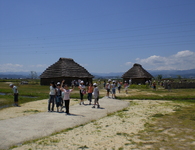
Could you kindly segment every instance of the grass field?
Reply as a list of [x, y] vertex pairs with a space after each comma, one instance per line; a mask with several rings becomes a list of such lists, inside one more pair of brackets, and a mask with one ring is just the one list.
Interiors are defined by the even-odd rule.
[[[124, 89], [121, 89], [121, 93], [118, 93], [118, 90], [116, 95], [118, 100], [119, 99], [128, 99], [132, 100], [135, 99], [144, 100], [148, 99], [153, 100], [173, 100], [188, 101], [195, 102], [195, 89], [172, 89], [171, 92], [159, 86], [156, 91], [149, 87], [144, 85], [131, 85], [128, 90], [128, 94], [125, 94]], [[13, 103], [13, 99], [12, 90], [9, 86], [10, 83], [14, 83], [18, 88], [19, 92], [19, 102], [20, 104], [28, 102], [33, 101], [44, 99], [47, 99], [49, 96], [49, 86], [40, 86], [39, 81], [40, 80], [28, 80], [29, 84], [27, 85], [22, 85], [20, 84], [21, 80], [0, 80], [0, 107], [5, 106], [9, 106]], [[75, 88], [73, 93], [71, 93], [71, 98], [75, 98], [79, 99], [79, 92], [78, 88]], [[99, 85], [100, 91], [100, 96], [102, 97], [106, 95], [106, 90], [102, 88], [102, 85]], [[87, 98], [85, 94], [84, 98]]]

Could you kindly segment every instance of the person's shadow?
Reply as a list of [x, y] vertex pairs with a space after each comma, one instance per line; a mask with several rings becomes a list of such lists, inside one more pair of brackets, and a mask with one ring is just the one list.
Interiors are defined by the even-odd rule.
[[67, 114], [65, 112], [65, 115], [70, 116], [79, 116], [86, 117], [84, 115], [76, 114], [71, 113]]

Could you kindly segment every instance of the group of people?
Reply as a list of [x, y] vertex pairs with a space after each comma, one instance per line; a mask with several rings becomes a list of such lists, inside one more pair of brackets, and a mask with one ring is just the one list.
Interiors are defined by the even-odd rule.
[[[48, 112], [52, 112], [54, 111], [54, 107], [56, 104], [57, 112], [63, 112], [62, 110], [64, 107], [66, 111], [65, 112], [66, 114], [70, 114], [69, 110], [70, 100], [70, 94], [74, 89], [75, 86], [72, 86], [72, 89], [69, 89], [69, 87], [66, 83], [65, 85], [65, 80], [64, 80], [61, 82], [54, 83], [52, 80], [50, 83], [50, 88], [49, 86], [50, 91], [49, 93], [48, 108]], [[78, 85], [80, 96], [80, 105], [86, 105], [84, 104], [84, 100], [83, 98], [86, 93], [87, 97], [87, 100], [88, 98], [89, 104], [87, 105], [92, 105], [92, 99], [94, 96], [94, 103], [92, 108], [96, 108], [94, 107], [100, 108], [99, 101], [99, 90], [97, 84], [98, 83], [91, 84], [93, 83], [89, 83], [86, 87], [84, 84], [84, 81], [78, 81], [79, 85]], [[122, 86], [122, 82], [118, 81], [117, 83], [114, 79], [112, 82], [110, 78], [108, 81], [104, 86], [107, 92], [106, 96], [109, 97], [110, 93], [112, 94], [112, 98], [115, 99], [116, 97], [116, 90], [118, 87], [119, 94]], [[10, 88], [12, 88], [14, 95], [14, 106], [19, 106], [18, 103], [18, 90], [16, 85], [10, 84]], [[130, 85], [126, 82], [125, 81], [124, 86], [126, 93], [129, 86]]]
[[[111, 92], [112, 97], [111, 98], [115, 99], [116, 97], [116, 90], [117, 88], [119, 93], [120, 93], [122, 85], [123, 85], [123, 83], [119, 81], [117, 83], [115, 80], [111, 81], [111, 79], [108, 79], [108, 80], [107, 84], [105, 81], [104, 83], [104, 87], [106, 90], [107, 91], [106, 95], [109, 99], [111, 97], [109, 96]], [[124, 87], [126, 95], [128, 92], [128, 87], [130, 86], [131, 82], [131, 81], [130, 79], [128, 84], [126, 80], [124, 83]]]
[[[62, 112], [62, 110], [65, 106], [66, 111], [65, 112], [67, 115], [70, 114], [69, 111], [70, 98], [70, 94], [74, 89], [74, 85], [71, 90], [66, 83], [65, 85], [65, 81], [64, 79], [61, 83], [59, 82], [58, 81], [56, 85], [53, 81], [50, 84], [50, 88], [48, 104], [48, 112], [53, 112], [54, 110], [54, 106], [56, 103], [57, 111], [58, 112]], [[84, 94], [88, 94], [89, 105], [91, 105], [92, 99], [92, 94], [94, 97], [94, 106], [91, 108], [95, 108], [97, 105], [97, 108], [100, 108], [99, 101], [99, 90], [96, 83], [95, 82], [92, 86], [92, 82], [91, 84], [90, 82], [88, 87], [85, 87], [84, 82], [85, 81], [80, 81], [79, 85], [80, 97], [80, 103], [78, 104], [83, 105], [81, 104], [85, 105], [84, 102], [83, 98]]]

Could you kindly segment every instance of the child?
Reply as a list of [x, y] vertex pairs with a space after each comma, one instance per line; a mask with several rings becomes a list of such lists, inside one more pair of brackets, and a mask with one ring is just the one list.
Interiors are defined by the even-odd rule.
[[61, 84], [61, 91], [65, 92], [64, 93], [64, 95], [63, 99], [65, 104], [66, 112], [65, 112], [68, 116], [70, 114], [69, 111], [70, 98], [70, 94], [73, 90], [74, 89], [69, 89], [67, 85], [65, 85], [63, 89], [62, 85], [64, 84], [65, 80], [63, 80]]
[[92, 99], [93, 85], [90, 83], [89, 82], [88, 91], [87, 89], [88, 95], [89, 105], [91, 105]]
[[100, 108], [99, 101], [98, 103], [99, 99], [99, 90], [96, 83], [92, 84], [94, 85], [94, 91], [93, 89], [94, 99], [95, 99], [94, 102], [94, 106], [91, 108], [95, 108], [96, 103], [97, 104], [97, 108]]

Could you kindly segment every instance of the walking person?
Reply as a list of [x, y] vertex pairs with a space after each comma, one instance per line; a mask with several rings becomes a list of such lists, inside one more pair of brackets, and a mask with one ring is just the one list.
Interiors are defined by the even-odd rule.
[[114, 80], [113, 81], [112, 85], [111, 83], [112, 94], [112, 98], [115, 99], [116, 95], [116, 84]]
[[74, 88], [73, 86], [73, 89], [69, 89], [68, 85], [66, 84], [65, 84], [63, 89], [63, 85], [65, 81], [64, 79], [61, 84], [61, 89], [60, 87], [61, 91], [65, 92], [64, 93], [64, 95], [63, 100], [65, 105], [66, 111], [65, 112], [68, 116], [70, 114], [69, 110], [70, 100], [70, 94], [73, 90]]
[[18, 87], [13, 84], [8, 85], [10, 86], [11, 89], [12, 87], [14, 98], [14, 106], [18, 106], [19, 108], [18, 101], [18, 97], [19, 93], [17, 88]]
[[93, 84], [94, 88], [93, 90], [94, 98], [94, 106], [91, 108], [95, 108], [96, 104], [98, 109], [99, 107], [100, 109], [99, 100], [99, 90], [96, 83]]
[[107, 84], [106, 85], [107, 94], [106, 94], [109, 99], [110, 90], [111, 86], [110, 82], [111, 84], [111, 79], [109, 79]]
[[124, 85], [125, 93], [128, 94], [128, 87], [129, 87], [127, 82], [125, 81]]
[[56, 102], [57, 112], [59, 112], [59, 108], [60, 106], [61, 108], [60, 112], [61, 111], [62, 111], [63, 102], [62, 97], [61, 85], [59, 81], [57, 84], [56, 93]]
[[167, 88], [170, 93], [171, 91], [171, 83], [168, 79]]
[[92, 99], [93, 86], [92, 83], [89, 83], [89, 85], [87, 89], [88, 97], [89, 105], [91, 105]]
[[84, 86], [84, 81], [80, 81], [79, 90], [80, 88], [80, 105], [83, 104], [84, 106], [84, 102], [83, 97], [85, 93], [86, 95], [85, 84]]
[[[50, 86], [49, 98], [48, 103], [48, 112], [53, 112], [54, 110], [54, 105], [56, 93], [56, 87], [53, 81], [51, 81]], [[52, 106], [51, 108], [51, 104], [52, 102]]]
[[156, 90], [156, 81], [154, 80], [152, 84], [154, 90]]
[[121, 87], [121, 83], [122, 82], [118, 81], [117, 85], [118, 89], [119, 94], [120, 93]]

